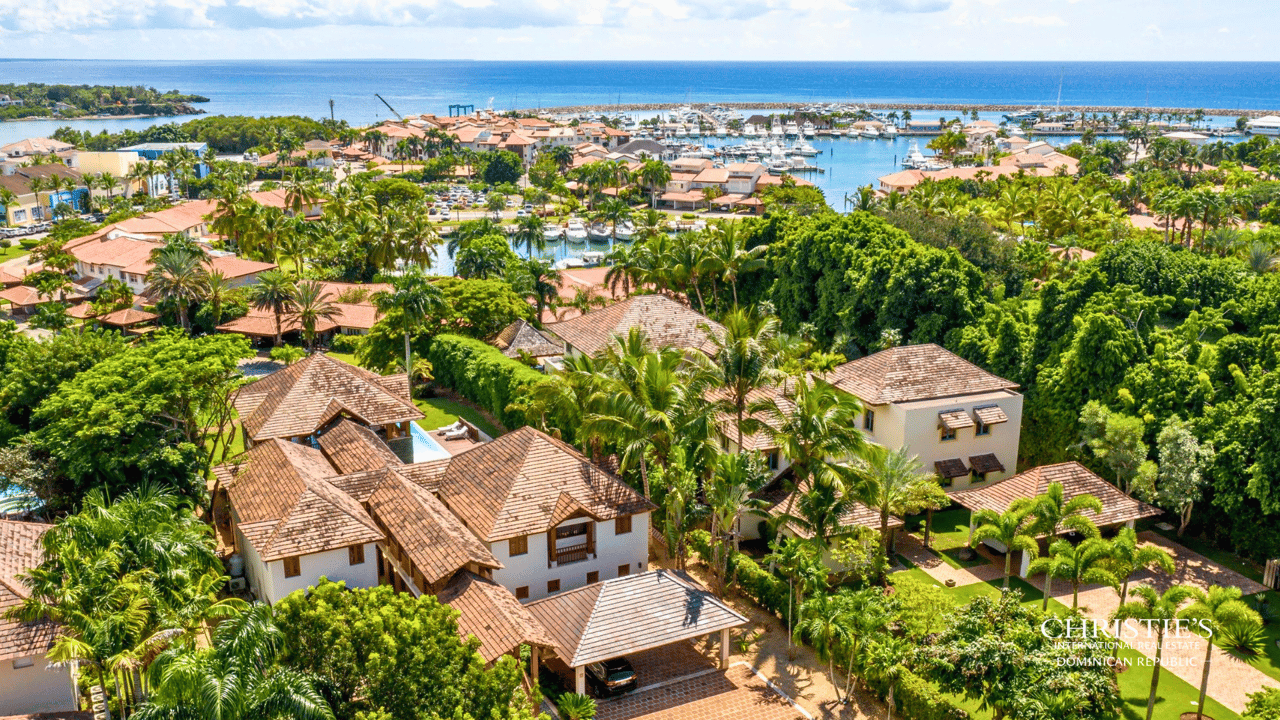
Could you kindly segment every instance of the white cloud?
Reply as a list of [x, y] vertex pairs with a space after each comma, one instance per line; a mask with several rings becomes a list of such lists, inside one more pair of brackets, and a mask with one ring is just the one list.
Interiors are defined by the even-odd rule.
[[1039, 27], [1062, 26], [1067, 26], [1066, 20], [1057, 15], [1049, 15], [1047, 16], [1026, 16], [1005, 18], [1004, 22], [1008, 23], [1035, 26]]

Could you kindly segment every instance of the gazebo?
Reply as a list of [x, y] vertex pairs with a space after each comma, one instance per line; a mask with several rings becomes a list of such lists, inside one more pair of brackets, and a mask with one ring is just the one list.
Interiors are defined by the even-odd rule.
[[124, 332], [138, 332], [134, 327], [153, 322], [160, 317], [154, 313], [130, 307], [107, 313], [95, 319], [99, 324], [116, 328]]
[[[1103, 513], [1085, 515], [1101, 529], [1123, 526], [1133, 527], [1137, 520], [1162, 514], [1160, 509], [1130, 497], [1077, 462], [1071, 462], [1036, 467], [990, 485], [955, 491], [949, 494], [953, 501], [970, 510], [970, 538], [975, 528], [973, 513], [979, 510], [989, 510], [999, 513], [1005, 512], [1015, 500], [1022, 498], [1034, 498], [1046, 492], [1051, 483], [1062, 483], [1065, 502], [1077, 496], [1088, 494], [1097, 498], [1103, 506]], [[1019, 574], [1025, 578], [1032, 558], [1023, 552]], [[1001, 552], [1008, 551], [998, 544], [986, 541]]]
[[728, 667], [730, 629], [746, 625], [747, 619], [683, 574], [663, 569], [599, 582], [529, 603], [525, 607], [549, 633], [554, 643], [554, 652], [574, 673], [575, 693], [586, 694], [586, 669], [588, 665], [720, 632], [720, 667]]

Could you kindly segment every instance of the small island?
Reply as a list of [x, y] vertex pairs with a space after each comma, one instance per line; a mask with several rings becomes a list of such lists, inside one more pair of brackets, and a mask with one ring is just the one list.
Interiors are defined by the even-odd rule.
[[208, 102], [209, 98], [172, 90], [164, 92], [141, 86], [51, 85], [39, 83], [0, 84], [0, 119], [9, 120], [40, 118], [138, 117], [173, 116], [200, 114], [204, 112], [192, 104]]

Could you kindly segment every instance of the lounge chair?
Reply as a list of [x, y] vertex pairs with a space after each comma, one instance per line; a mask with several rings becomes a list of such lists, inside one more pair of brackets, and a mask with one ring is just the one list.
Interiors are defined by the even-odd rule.
[[436, 431], [439, 434], [445, 434], [458, 432], [460, 430], [465, 430], [466, 426], [460, 420], [453, 423], [453, 424], [437, 428]]
[[462, 429], [455, 431], [446, 433], [443, 437], [447, 440], [463, 439], [469, 436], [470, 430], [464, 426]]

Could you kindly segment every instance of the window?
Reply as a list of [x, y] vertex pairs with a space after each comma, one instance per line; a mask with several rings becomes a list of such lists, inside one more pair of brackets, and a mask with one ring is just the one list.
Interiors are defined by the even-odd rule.
[[871, 410], [866, 410], [864, 414], [863, 429], [869, 432], [874, 432], [875, 413]]
[[349, 546], [349, 565], [359, 565], [365, 563], [364, 549], [363, 545]]
[[957, 436], [956, 431], [950, 428], [945, 427], [941, 429], [940, 440], [945, 441], [955, 440]]
[[556, 528], [556, 539], [564, 539], [573, 537], [586, 535], [588, 531], [588, 523], [575, 524], [575, 525]]
[[630, 571], [630, 564], [625, 564], [618, 566], [618, 577], [629, 575]]
[[508, 553], [510, 557], [513, 557], [527, 554], [528, 550], [528, 536], [512, 537], [508, 541]]
[[547, 593], [555, 593], [560, 591], [560, 580], [556, 579], [557, 580], [551, 580], [547, 582]]
[[515, 594], [516, 599], [521, 600], [528, 599], [529, 595], [529, 587], [527, 586], [516, 587]]
[[980, 473], [976, 471], [970, 471], [970, 484], [978, 484], [984, 482], [987, 478], [985, 473]]
[[984, 423], [980, 420], [976, 420], [975, 431], [975, 436], [985, 436], [990, 434], [991, 430], [991, 426]]
[[588, 573], [587, 574], [587, 584], [593, 584], [599, 581], [599, 571], [593, 571]]
[[780, 456], [778, 451], [773, 451], [767, 454], [767, 461], [769, 470], [775, 471], [779, 468]]
[[939, 476], [939, 483], [940, 487], [947, 488], [952, 486], [954, 482], [954, 478]]
[[632, 517], [629, 515], [615, 518], [615, 535], [629, 534], [632, 530]]
[[283, 559], [284, 571], [285, 578], [296, 577], [300, 575], [300, 562], [298, 557], [287, 557]]

